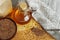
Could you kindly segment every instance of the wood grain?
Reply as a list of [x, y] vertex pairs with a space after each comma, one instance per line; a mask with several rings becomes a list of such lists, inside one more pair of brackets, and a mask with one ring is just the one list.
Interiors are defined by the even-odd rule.
[[[14, 38], [10, 40], [57, 40], [44, 30], [44, 28], [42, 28], [42, 26], [38, 23], [33, 18], [30, 21], [30, 22], [24, 25], [19, 25], [19, 24], [17, 24], [17, 32]], [[40, 31], [38, 31], [38, 32], [36, 30], [39, 29]], [[37, 29], [32, 29], [32, 28], [37, 28]], [[39, 32], [39, 35], [35, 35], [38, 34], [38, 32]], [[35, 32], [37, 32], [36, 34]], [[32, 29], [32, 30], [31, 29]]]

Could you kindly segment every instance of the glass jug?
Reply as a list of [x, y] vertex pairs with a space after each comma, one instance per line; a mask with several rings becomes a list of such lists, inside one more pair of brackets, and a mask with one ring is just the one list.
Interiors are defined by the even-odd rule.
[[12, 12], [12, 15], [11, 15], [14, 21], [19, 24], [24, 24], [28, 23], [31, 18], [31, 15], [32, 11], [30, 10], [26, 0], [18, 0], [18, 3], [16, 9], [13, 10], [16, 10]]

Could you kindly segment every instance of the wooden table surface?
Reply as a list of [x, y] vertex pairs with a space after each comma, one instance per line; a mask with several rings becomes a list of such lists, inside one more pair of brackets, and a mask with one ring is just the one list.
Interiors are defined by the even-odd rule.
[[[30, 22], [24, 25], [19, 25], [19, 24], [17, 24], [17, 32], [14, 38], [12, 40], [55, 40], [55, 38], [50, 35], [49, 33], [46, 32], [39, 23], [36, 22], [33, 18], [30, 21]], [[37, 29], [34, 29], [34, 28], [37, 28]], [[39, 34], [38, 32], [40, 32]], [[39, 31], [38, 30], [39, 29]], [[32, 28], [33, 28], [33, 29]], [[34, 30], [35, 30], [35, 31]], [[37, 30], [37, 31], [36, 30]], [[38, 32], [37, 31], [38, 31]], [[37, 32], [37, 33], [36, 33]]]

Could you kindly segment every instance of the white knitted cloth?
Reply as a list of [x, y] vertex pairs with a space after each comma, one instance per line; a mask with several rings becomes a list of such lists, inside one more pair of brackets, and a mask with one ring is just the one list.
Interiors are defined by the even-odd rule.
[[60, 22], [59, 24], [60, 20], [60, 16], [59, 15], [60, 13], [57, 12], [56, 5], [56, 0], [28, 0], [28, 2], [30, 6], [31, 7], [35, 10], [37, 11], [33, 12], [33, 17], [45, 28], [50, 29], [54, 28], [52, 29], [58, 29], [59, 28], [60, 29], [59, 25], [60, 27]]

